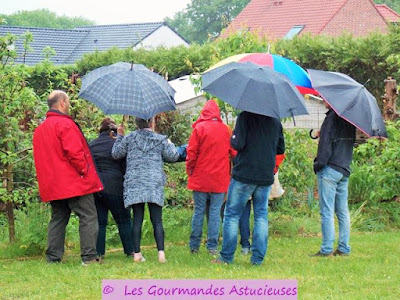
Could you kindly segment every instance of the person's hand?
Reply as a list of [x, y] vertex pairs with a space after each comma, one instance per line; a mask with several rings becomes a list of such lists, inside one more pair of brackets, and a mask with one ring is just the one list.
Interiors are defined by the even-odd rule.
[[117, 129], [117, 134], [123, 136], [124, 136], [125, 132], [123, 125], [121, 124]]
[[169, 139], [167, 139], [168, 144], [172, 144], [172, 141]]
[[319, 129], [318, 131], [315, 131], [315, 135], [313, 135], [314, 130], [312, 128], [309, 133], [310, 138], [314, 139], [318, 139], [320, 137], [320, 133]]

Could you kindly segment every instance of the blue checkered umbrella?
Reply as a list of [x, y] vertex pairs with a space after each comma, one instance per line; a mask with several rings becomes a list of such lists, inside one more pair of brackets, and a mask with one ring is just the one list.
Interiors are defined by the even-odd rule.
[[98, 68], [92, 71], [83, 77], [81, 90], [78, 96], [89, 101], [96, 105], [106, 114], [115, 114], [132, 115], [147, 120], [158, 113], [175, 109], [175, 101], [174, 99], [175, 91], [164, 78], [148, 69], [144, 66], [139, 64], [133, 64], [122, 62], [111, 65]]

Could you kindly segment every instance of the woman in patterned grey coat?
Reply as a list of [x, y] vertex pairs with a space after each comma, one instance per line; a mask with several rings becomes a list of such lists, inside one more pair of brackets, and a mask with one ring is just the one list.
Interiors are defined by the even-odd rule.
[[174, 162], [179, 158], [179, 154], [176, 149], [173, 143], [168, 140], [166, 136], [154, 132], [154, 118], [147, 120], [136, 118], [136, 124], [138, 129], [124, 137], [124, 129], [121, 125], [118, 129], [118, 136], [114, 144], [112, 151], [112, 155], [114, 159], [119, 159], [126, 156], [126, 173], [124, 179], [124, 204], [126, 208], [132, 207], [134, 215], [133, 235], [134, 247], [134, 261], [143, 261], [145, 260], [141, 253], [140, 248], [141, 233], [143, 220], [145, 203], [148, 203], [150, 218], [152, 223], [158, 251], [158, 258], [160, 262], [165, 262], [164, 243], [164, 232], [162, 222], [162, 207], [164, 204], [164, 186], [166, 182], [166, 176], [163, 170], [163, 161]]

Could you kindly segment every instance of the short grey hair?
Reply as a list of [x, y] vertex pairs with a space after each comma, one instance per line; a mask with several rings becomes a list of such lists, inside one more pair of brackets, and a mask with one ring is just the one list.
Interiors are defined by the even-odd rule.
[[150, 128], [151, 124], [154, 123], [154, 117], [151, 118], [147, 120], [136, 117], [135, 120], [136, 125], [139, 129]]
[[68, 97], [68, 96], [64, 91], [58, 90], [54, 90], [53, 93], [52, 91], [48, 97], [47, 102], [50, 109], [54, 108], [58, 104], [60, 100], [69, 98]]

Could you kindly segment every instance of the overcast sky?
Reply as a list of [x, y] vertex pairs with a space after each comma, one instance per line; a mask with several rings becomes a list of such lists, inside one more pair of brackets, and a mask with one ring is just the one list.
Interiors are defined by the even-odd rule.
[[84, 17], [95, 22], [99, 25], [108, 24], [137, 23], [146, 22], [157, 22], [161, 21], [166, 17], [173, 17], [174, 13], [184, 9], [191, 0], [103, 0], [12, 0], [0, 0], [0, 13], [8, 15], [21, 10], [32, 10], [46, 8], [60, 16], [65, 15], [69, 17]]

